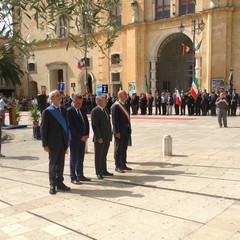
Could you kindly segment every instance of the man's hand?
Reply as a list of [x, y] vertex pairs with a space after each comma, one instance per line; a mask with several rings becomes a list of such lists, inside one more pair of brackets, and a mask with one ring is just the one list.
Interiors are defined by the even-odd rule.
[[47, 146], [45, 146], [44, 149], [46, 152], [50, 152], [50, 148]]
[[120, 139], [121, 135], [120, 137], [120, 133], [116, 133], [115, 136], [116, 138]]
[[82, 136], [81, 141], [86, 142], [87, 142], [87, 141], [89, 137], [86, 135], [84, 136]]
[[101, 137], [99, 140], [98, 138], [98, 143], [101, 144], [103, 143], [103, 139]]

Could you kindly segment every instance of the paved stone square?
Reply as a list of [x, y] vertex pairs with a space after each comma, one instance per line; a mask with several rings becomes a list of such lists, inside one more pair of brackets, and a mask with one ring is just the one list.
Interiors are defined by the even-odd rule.
[[[227, 240], [240, 240], [240, 117], [228, 117], [228, 128], [219, 128], [216, 117], [160, 116], [132, 116], [133, 146], [128, 149], [128, 165], [134, 169], [123, 174], [114, 172], [113, 147], [112, 142], [108, 156], [108, 170], [114, 173], [114, 177], [106, 177], [103, 181], [96, 178], [94, 168], [94, 158], [92, 138], [92, 131], [88, 143], [88, 152], [85, 156], [85, 176], [92, 178], [92, 181], [78, 185], [71, 185], [69, 175], [69, 154], [66, 154], [65, 183], [73, 189], [68, 193], [59, 192], [53, 196], [49, 194], [48, 169], [48, 158], [41, 146], [41, 141], [32, 139], [33, 131], [25, 112], [21, 124], [28, 124], [28, 128], [9, 130], [3, 130], [11, 137], [2, 144], [2, 153], [7, 156], [0, 159], [0, 240], [19, 240], [49, 240], [53, 239], [62, 240], [75, 239], [86, 240], [90, 239], [99, 240]], [[173, 155], [168, 157], [163, 157], [163, 139], [164, 135], [172, 135]]]

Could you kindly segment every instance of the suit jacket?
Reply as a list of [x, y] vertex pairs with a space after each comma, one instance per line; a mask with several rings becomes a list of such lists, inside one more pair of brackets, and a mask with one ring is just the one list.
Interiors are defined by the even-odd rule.
[[112, 109], [112, 116], [113, 132], [114, 136], [116, 133], [125, 134], [131, 134], [131, 126], [129, 121], [120, 108], [117, 104], [113, 104]]
[[68, 115], [69, 134], [69, 137], [70, 141], [81, 141], [82, 136], [86, 136], [85, 135], [89, 136], [89, 123], [85, 109], [83, 108], [80, 109], [81, 113], [83, 117], [79, 116], [76, 110], [73, 106], [72, 106], [67, 109]]
[[111, 141], [112, 139], [112, 132], [110, 118], [109, 114], [105, 108], [106, 113], [98, 106], [92, 110], [91, 115], [92, 128], [94, 133], [93, 140], [95, 142], [97, 142], [98, 139], [102, 138], [104, 142]]
[[[45, 109], [42, 113], [42, 117], [40, 129], [41, 133], [42, 145], [44, 147], [48, 146], [51, 150], [64, 146], [67, 150], [68, 144], [68, 135], [65, 131], [61, 125], [48, 109]], [[61, 106], [61, 113], [67, 124], [67, 112], [65, 108]]]

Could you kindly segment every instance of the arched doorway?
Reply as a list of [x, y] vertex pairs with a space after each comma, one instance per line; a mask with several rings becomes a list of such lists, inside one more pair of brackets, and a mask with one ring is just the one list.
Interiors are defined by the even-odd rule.
[[77, 89], [78, 92], [82, 94], [86, 94], [84, 93], [90, 94], [94, 94], [95, 92], [95, 87], [96, 89], [94, 82], [94, 77], [92, 73], [88, 71], [83, 71], [79, 76], [78, 84]]
[[29, 97], [36, 96], [38, 93], [37, 84], [38, 83], [34, 81], [30, 81], [29, 84]]
[[[157, 56], [156, 69], [156, 87], [159, 92], [166, 90], [169, 90], [172, 94], [175, 88], [177, 88], [184, 91], [188, 90], [191, 85], [192, 81], [193, 61], [193, 47], [192, 49], [193, 44], [190, 38], [186, 35], [182, 33], [174, 33], [167, 37], [161, 44], [158, 50]], [[184, 57], [182, 53], [183, 49], [183, 44], [190, 48], [188, 53]]]

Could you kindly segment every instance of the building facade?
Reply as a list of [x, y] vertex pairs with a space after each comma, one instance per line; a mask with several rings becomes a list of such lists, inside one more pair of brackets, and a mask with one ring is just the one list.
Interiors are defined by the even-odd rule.
[[[24, 77], [22, 86], [16, 90], [16, 94], [23, 93], [30, 96], [41, 93], [48, 93], [52, 90], [59, 87], [60, 82], [64, 84], [64, 93], [70, 95], [77, 93], [91, 92], [95, 94], [102, 85], [108, 86], [108, 92], [116, 94], [120, 86], [131, 94], [135, 92], [139, 94], [146, 91], [147, 84], [153, 94], [157, 91], [169, 90], [173, 92], [175, 88], [186, 91], [188, 90], [195, 76], [198, 80], [201, 90], [216, 91], [222, 88], [228, 90], [230, 69], [234, 70], [233, 77], [233, 85], [237, 92], [240, 91], [240, 83], [237, 79], [240, 75], [239, 39], [240, 33], [239, 21], [240, 15], [240, 1], [226, 0], [161, 0], [123, 0], [116, 14], [122, 27], [112, 47], [106, 50], [105, 55], [97, 48], [89, 49], [86, 56], [72, 46], [66, 50], [65, 32], [60, 30], [53, 44], [44, 43], [34, 49], [34, 54], [30, 53], [23, 64], [27, 71]], [[29, 36], [29, 40], [44, 38], [47, 32], [42, 32], [34, 27], [33, 23], [26, 17], [22, 20], [29, 28], [21, 28], [23, 36]], [[78, 60], [84, 59], [85, 66], [79, 66]], [[101, 42], [104, 36], [98, 33], [97, 38]], [[59, 25], [64, 24], [59, 18]]]

